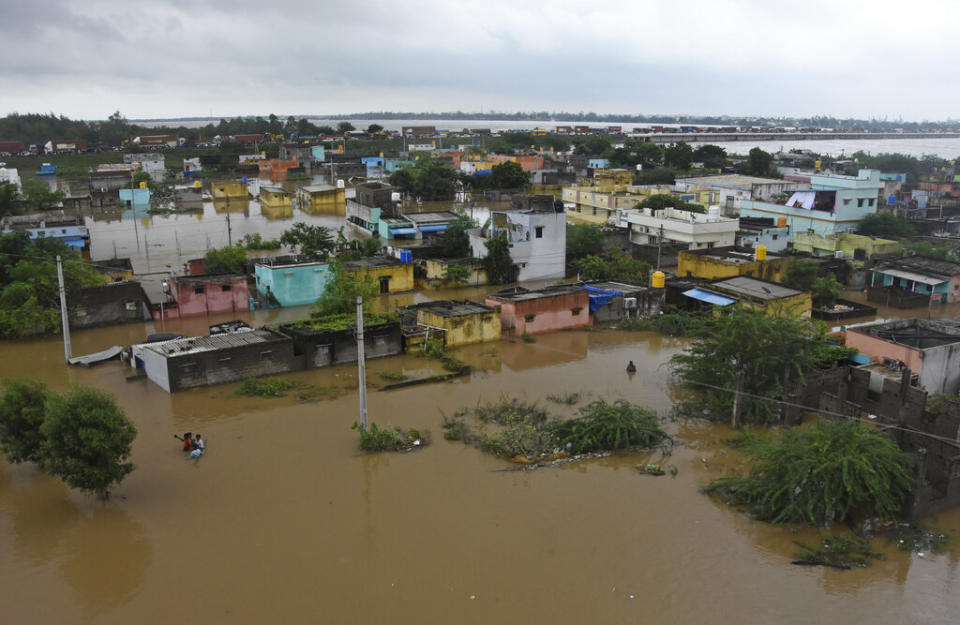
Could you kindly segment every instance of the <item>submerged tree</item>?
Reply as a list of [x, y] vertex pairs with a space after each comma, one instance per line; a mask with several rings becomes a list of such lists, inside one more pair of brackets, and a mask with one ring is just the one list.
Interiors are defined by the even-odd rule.
[[3, 393], [0, 399], [0, 448], [10, 463], [41, 462], [44, 437], [41, 430], [45, 414], [45, 402], [49, 394], [45, 385], [37, 381], [29, 380], [4, 380], [3, 385]]
[[137, 434], [136, 429], [110, 394], [99, 389], [88, 387], [76, 387], [61, 395], [53, 395], [47, 400], [45, 417], [41, 430], [44, 437], [43, 452], [43, 464], [46, 471], [61, 478], [71, 487], [90, 492], [104, 498], [108, 496], [111, 486], [120, 483], [135, 467], [128, 459], [131, 453], [131, 445]]
[[777, 441], [747, 435], [741, 442], [742, 449], [754, 462], [747, 476], [719, 478], [705, 490], [725, 495], [735, 503], [747, 506], [757, 518], [775, 523], [802, 522], [819, 525], [865, 518], [892, 519], [899, 513], [913, 487], [913, 458], [901, 450], [893, 440], [875, 429], [850, 420], [822, 421], [809, 429], [791, 428], [784, 430]]
[[240, 245], [235, 246], [226, 246], [222, 248], [211, 248], [205, 253], [204, 260], [204, 271], [208, 274], [238, 274], [245, 273], [246, 268], [247, 258], [244, 247]]
[[329, 229], [323, 226], [309, 225], [303, 222], [296, 222], [293, 226], [282, 233], [280, 242], [295, 249], [299, 255], [324, 259], [331, 254], [336, 247], [336, 243]]
[[356, 310], [356, 297], [363, 297], [364, 303], [364, 313], [369, 312], [372, 301], [379, 293], [379, 286], [367, 272], [358, 277], [345, 270], [341, 262], [335, 260], [330, 266], [332, 274], [315, 306], [315, 310], [312, 314], [315, 318], [341, 314], [349, 314]]
[[[696, 340], [682, 352], [672, 357], [671, 364], [674, 371], [683, 381], [702, 391], [702, 403], [692, 403], [713, 418], [725, 418], [732, 414], [734, 426], [739, 425], [740, 418], [763, 422], [774, 421], [778, 413], [775, 404], [762, 398], [780, 399], [784, 397], [792, 381], [801, 380], [811, 371], [830, 366], [849, 352], [836, 346], [828, 339], [825, 325], [797, 317], [789, 310], [767, 311], [731, 306], [729, 310], [700, 318], [687, 331]], [[735, 407], [735, 399], [739, 395], [740, 402]]]

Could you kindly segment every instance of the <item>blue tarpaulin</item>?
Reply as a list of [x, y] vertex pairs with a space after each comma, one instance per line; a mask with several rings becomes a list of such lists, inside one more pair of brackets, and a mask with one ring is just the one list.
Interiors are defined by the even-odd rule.
[[700, 289], [695, 288], [683, 292], [683, 295], [715, 305], [724, 306], [732, 304], [736, 301], [735, 299]]
[[416, 230], [413, 228], [406, 228], [400, 227], [402, 228], [390, 228], [390, 233], [394, 235], [415, 234]]
[[85, 247], [85, 243], [83, 239], [75, 238], [67, 238], [62, 240], [70, 246], [75, 247], [81, 248]]
[[448, 228], [448, 224], [440, 224], [436, 225], [431, 225], [421, 226], [420, 229], [421, 232], [431, 232], [440, 231], [444, 230]]
[[609, 303], [616, 295], [623, 295], [621, 291], [603, 289], [584, 285], [580, 287], [589, 292], [589, 308], [591, 312], [595, 312], [601, 307]]

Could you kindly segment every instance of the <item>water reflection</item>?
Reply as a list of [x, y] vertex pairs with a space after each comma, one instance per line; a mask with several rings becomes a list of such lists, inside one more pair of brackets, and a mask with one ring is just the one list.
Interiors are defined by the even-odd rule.
[[68, 539], [75, 547], [61, 565], [62, 574], [77, 594], [87, 619], [131, 599], [143, 585], [146, 570], [151, 560], [151, 547], [143, 532], [142, 526], [126, 514], [119, 503], [115, 505], [108, 502], [94, 508], [93, 512], [82, 516]]

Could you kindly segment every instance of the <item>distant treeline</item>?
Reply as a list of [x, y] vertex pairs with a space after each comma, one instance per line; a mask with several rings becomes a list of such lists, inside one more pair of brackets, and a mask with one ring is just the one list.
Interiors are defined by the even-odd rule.
[[0, 141], [20, 141], [26, 144], [42, 144], [50, 140], [84, 140], [91, 146], [119, 146], [124, 141], [136, 136], [147, 135], [174, 134], [191, 142], [209, 139], [216, 135], [259, 134], [290, 134], [313, 135], [336, 132], [333, 128], [318, 127], [304, 118], [297, 119], [292, 116], [282, 119], [272, 114], [266, 117], [248, 117], [229, 119], [221, 119], [216, 124], [212, 122], [202, 127], [168, 126], [144, 126], [129, 122], [117, 111], [105, 121], [92, 121], [74, 120], [53, 114], [22, 114], [14, 113], [0, 119]]

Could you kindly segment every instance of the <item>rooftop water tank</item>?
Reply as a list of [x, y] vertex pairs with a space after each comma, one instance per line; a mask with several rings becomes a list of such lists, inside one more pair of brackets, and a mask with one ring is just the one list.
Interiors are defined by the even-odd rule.
[[713, 206], [709, 206], [707, 213], [708, 217], [708, 221], [718, 221], [721, 215], [721, 211], [720, 206], [715, 205]]
[[665, 287], [665, 276], [664, 272], [657, 271], [652, 274], [651, 285], [654, 288], [661, 289]]

